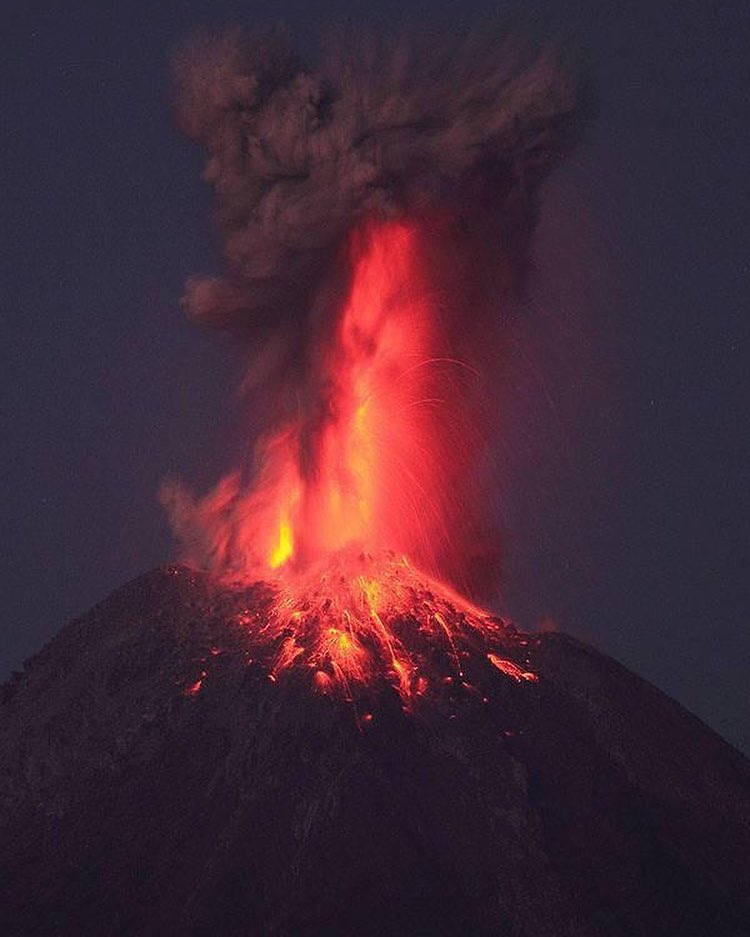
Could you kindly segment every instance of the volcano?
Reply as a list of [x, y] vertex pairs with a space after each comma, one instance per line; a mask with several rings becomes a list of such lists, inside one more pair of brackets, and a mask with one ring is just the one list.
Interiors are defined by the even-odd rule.
[[[742, 756], [672, 700], [607, 657], [561, 633], [522, 634], [508, 622], [466, 606], [396, 558], [362, 558], [362, 582], [373, 561], [392, 590], [379, 615], [389, 640], [375, 630], [338, 628], [339, 619], [310, 593], [303, 609], [330, 641], [322, 651], [303, 621], [280, 617], [285, 601], [274, 584], [234, 585], [181, 565], [159, 569], [130, 582], [66, 628], [3, 687], [0, 711], [0, 930], [7, 935], [323, 934], [653, 935], [744, 935], [750, 932], [750, 765]], [[347, 603], [362, 601], [358, 585]]]
[[483, 30], [458, 44], [343, 41], [312, 66], [283, 38], [232, 31], [198, 36], [177, 55], [174, 94], [178, 126], [207, 152], [205, 179], [214, 189], [223, 260], [221, 276], [189, 278], [183, 302], [193, 319], [241, 338], [248, 357], [241, 393], [252, 408], [239, 462], [202, 496], [174, 477], [159, 492], [186, 563], [144, 575], [68, 626], [3, 689], [0, 721], [0, 933], [11, 935], [438, 935], [739, 937], [750, 932], [750, 767], [740, 755], [665, 696], [599, 653], [561, 634], [529, 635], [472, 603], [498, 568], [496, 449], [510, 446], [501, 387], [515, 359], [514, 310], [529, 268], [540, 183], [570, 145], [579, 121], [575, 90], [552, 52], [530, 54]]

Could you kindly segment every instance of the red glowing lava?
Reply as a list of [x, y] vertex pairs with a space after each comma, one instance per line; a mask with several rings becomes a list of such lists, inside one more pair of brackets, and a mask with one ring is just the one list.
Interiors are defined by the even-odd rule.
[[[468, 645], [477, 646], [488, 639], [503, 640], [507, 631], [503, 623], [467, 602], [447, 588], [412, 568], [406, 557], [389, 554], [376, 556], [345, 549], [329, 556], [301, 573], [282, 580], [257, 635], [273, 644], [277, 651], [270, 668], [273, 678], [297, 663], [311, 669], [317, 689], [327, 692], [339, 687], [351, 698], [356, 686], [381, 678], [393, 684], [404, 702], [423, 694], [434, 681], [449, 676], [464, 680], [463, 661]], [[433, 660], [436, 650], [441, 650], [442, 668], [436, 671]]]
[[[348, 243], [351, 283], [342, 312], [313, 346], [308, 399], [300, 402], [299, 412], [262, 443], [261, 469], [251, 489], [243, 490], [239, 474], [227, 477], [213, 493], [192, 508], [211, 568], [228, 580], [265, 581], [273, 584], [275, 597], [260, 623], [252, 615], [242, 622], [274, 651], [269, 667], [272, 678], [293, 667], [307, 667], [319, 691], [341, 688], [350, 696], [355, 686], [382, 677], [390, 682], [405, 701], [425, 691], [430, 680], [451, 675], [426, 673], [423, 644], [445, 648], [446, 670], [461, 680], [464, 646], [481, 638], [484, 643], [501, 639], [502, 624], [438, 582], [442, 556], [450, 546], [445, 511], [462, 466], [472, 459], [467, 437], [451, 437], [461, 402], [452, 391], [445, 369], [461, 365], [440, 352], [439, 303], [431, 294], [421, 260], [418, 229], [403, 222], [363, 226]], [[530, 679], [523, 669], [494, 655], [488, 658], [512, 679]]]

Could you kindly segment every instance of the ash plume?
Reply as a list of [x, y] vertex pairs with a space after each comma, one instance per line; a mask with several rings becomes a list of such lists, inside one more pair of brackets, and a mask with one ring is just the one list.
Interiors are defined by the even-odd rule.
[[186, 43], [174, 57], [175, 107], [179, 129], [204, 147], [208, 156], [204, 177], [214, 190], [226, 270], [222, 277], [190, 279], [184, 301], [191, 316], [206, 325], [271, 333], [293, 322], [297, 331], [315, 311], [318, 294], [345, 235], [363, 219], [421, 214], [448, 204], [463, 215], [511, 215], [520, 243], [504, 245], [520, 256], [534, 216], [534, 192], [538, 182], [569, 142], [577, 114], [575, 89], [551, 51], [532, 56], [501, 36], [470, 34], [456, 45], [397, 38], [394, 42], [352, 35], [327, 42], [316, 66], [306, 63], [287, 38], [275, 35], [257, 36], [235, 29], [218, 34], [203, 33]]

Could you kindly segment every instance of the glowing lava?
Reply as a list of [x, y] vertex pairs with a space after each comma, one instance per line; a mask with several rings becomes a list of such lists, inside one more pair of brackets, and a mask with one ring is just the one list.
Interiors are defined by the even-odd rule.
[[294, 419], [265, 444], [263, 476], [247, 518], [253, 534], [244, 537], [262, 568], [299, 570], [353, 544], [369, 550], [393, 549], [434, 562], [434, 550], [424, 548], [434, 535], [439, 514], [440, 474], [433, 461], [441, 455], [430, 407], [436, 403], [430, 387], [433, 380], [433, 314], [419, 268], [417, 239], [413, 228], [393, 223], [356, 232], [349, 246], [352, 281], [346, 304], [330, 335], [323, 336], [313, 354], [313, 374], [307, 399]]
[[[481, 642], [483, 656], [503, 635], [503, 625], [438, 582], [442, 556], [450, 545], [444, 520], [460, 466], [472, 458], [466, 439], [454, 440], [449, 433], [461, 401], [447, 391], [446, 369], [458, 364], [439, 352], [439, 315], [422, 267], [418, 231], [405, 223], [369, 224], [353, 234], [348, 247], [350, 286], [341, 312], [312, 343], [306, 394], [295, 416], [262, 443], [261, 469], [251, 489], [243, 491], [239, 475], [228, 476], [206, 499], [192, 506], [192, 523], [200, 532], [209, 567], [229, 581], [263, 580], [273, 585], [274, 597], [263, 621], [243, 621], [273, 653], [269, 666], [272, 679], [292, 667], [306, 667], [322, 692], [340, 688], [350, 697], [353, 687], [380, 678], [390, 681], [405, 701], [424, 692], [430, 680], [463, 677], [462, 658], [467, 645]], [[444, 649], [445, 665], [438, 676], [425, 665], [425, 646]], [[531, 676], [509, 661], [503, 673], [515, 680]]]
[[[507, 626], [414, 569], [405, 557], [387, 553], [376, 556], [348, 549], [330, 555], [301, 574], [280, 583], [256, 635], [275, 648], [269, 667], [273, 679], [295, 664], [310, 669], [317, 689], [328, 693], [340, 687], [350, 699], [357, 685], [383, 679], [393, 685], [405, 703], [415, 696], [423, 695], [431, 684], [446, 678], [464, 680], [463, 659], [472, 650], [507, 641]], [[253, 620], [240, 617], [239, 623], [253, 625]]]

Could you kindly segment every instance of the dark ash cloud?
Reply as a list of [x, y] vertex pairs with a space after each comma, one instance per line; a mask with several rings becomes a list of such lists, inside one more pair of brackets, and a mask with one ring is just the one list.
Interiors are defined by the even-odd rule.
[[[500, 35], [471, 34], [454, 43], [399, 39], [391, 41], [350, 35], [324, 44], [317, 66], [305, 62], [286, 37], [269, 34], [260, 36], [233, 29], [217, 34], [202, 33], [184, 44], [174, 57], [174, 102], [179, 128], [207, 150], [205, 179], [214, 189], [225, 263], [224, 276], [189, 280], [184, 303], [194, 319], [212, 326], [267, 332], [309, 316], [345, 235], [364, 218], [415, 215], [446, 205], [474, 220], [479, 216], [510, 216], [503, 229], [504, 251], [522, 255], [534, 218], [534, 193], [538, 183], [568, 144], [578, 123], [575, 86], [552, 51], [530, 54]], [[507, 231], [518, 231], [515, 246]]]

